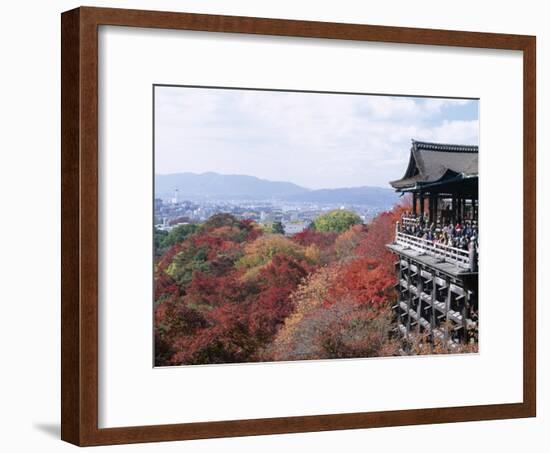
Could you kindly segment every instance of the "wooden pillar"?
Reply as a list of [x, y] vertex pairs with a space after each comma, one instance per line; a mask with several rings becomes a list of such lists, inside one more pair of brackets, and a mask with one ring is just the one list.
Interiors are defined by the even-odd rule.
[[401, 302], [403, 302], [403, 289], [401, 285], [401, 281], [404, 277], [403, 264], [403, 257], [399, 254], [399, 280], [396, 282], [399, 286], [399, 296], [397, 299], [397, 307], [395, 310], [397, 317], [397, 328], [401, 335], [401, 331], [400, 327], [403, 325], [402, 316], [401, 318], [402, 313]]
[[430, 276], [432, 283], [432, 290], [430, 295], [431, 303], [431, 318], [430, 322], [432, 337], [433, 341], [434, 331], [436, 327], [436, 315], [437, 317], [435, 303], [437, 299], [437, 290], [436, 277], [434, 272], [430, 272]]
[[469, 270], [472, 272], [477, 272], [478, 270], [478, 259], [476, 247], [474, 243], [470, 242], [468, 251], [469, 253]]
[[[445, 342], [447, 342], [449, 338], [449, 309], [450, 311], [452, 293], [451, 290], [450, 280], [447, 276], [446, 281], [446, 285], [447, 291], [445, 305], [445, 314], [444, 312], [445, 319], [445, 323], [444, 336]], [[444, 345], [447, 346], [447, 344]]]
[[422, 314], [422, 310], [421, 312], [422, 304], [422, 294], [424, 290], [423, 280], [422, 275], [422, 268], [417, 262], [417, 290], [418, 298], [417, 317], [417, 321], [418, 323], [417, 328], [417, 332], [420, 333], [421, 327], [420, 318], [421, 320]]
[[409, 259], [407, 260], [408, 264], [408, 269], [407, 276], [406, 280], [407, 284], [408, 299], [407, 300], [406, 332], [406, 336], [407, 340], [409, 338], [411, 319], [410, 313], [412, 301], [412, 294], [410, 289], [411, 281], [411, 260]]
[[456, 215], [456, 198], [453, 194], [452, 196], [451, 201], [451, 216], [450, 223], [455, 223]]
[[416, 205], [417, 195], [418, 194], [414, 193], [412, 195], [412, 211], [413, 215], [416, 215]]
[[468, 324], [467, 323], [469, 312], [470, 300], [469, 302], [470, 297], [470, 293], [465, 287], [464, 289], [464, 303], [461, 311], [462, 319], [462, 330], [463, 330], [462, 334], [463, 342], [466, 343], [468, 339], [468, 335], [467, 328]]
[[423, 193], [420, 193], [419, 196], [419, 214], [423, 216], [425, 211], [425, 202], [424, 204], [425, 198]]
[[434, 195], [430, 195], [430, 223], [435, 223], [437, 219], [437, 194], [432, 194]]

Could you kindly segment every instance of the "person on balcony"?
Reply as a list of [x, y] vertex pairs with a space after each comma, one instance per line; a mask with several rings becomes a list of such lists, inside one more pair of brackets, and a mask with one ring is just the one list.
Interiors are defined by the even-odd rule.
[[474, 246], [478, 249], [478, 233], [476, 221], [465, 220], [464, 222], [448, 223], [441, 227], [434, 222], [428, 223], [422, 214], [416, 217], [418, 221], [412, 224], [408, 223], [402, 223], [401, 231], [407, 235], [434, 242], [452, 247], [468, 250], [472, 241], [475, 241]]

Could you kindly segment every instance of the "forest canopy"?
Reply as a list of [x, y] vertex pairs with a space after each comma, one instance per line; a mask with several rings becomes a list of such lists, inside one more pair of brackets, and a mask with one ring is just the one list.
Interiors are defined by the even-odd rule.
[[314, 229], [321, 232], [332, 232], [341, 233], [345, 231], [351, 226], [362, 223], [360, 217], [355, 213], [351, 211], [343, 209], [336, 209], [338, 210], [333, 210], [316, 218], [313, 223]]
[[157, 255], [155, 266], [155, 365], [172, 365], [384, 356], [399, 354], [399, 345], [392, 335], [391, 303], [395, 300], [393, 258], [384, 245], [391, 242], [395, 223], [404, 209], [398, 206], [364, 226], [356, 213], [345, 210], [335, 210], [318, 217], [310, 228], [291, 236], [286, 236], [277, 228], [266, 230], [253, 221], [240, 220], [228, 214], [217, 214], [201, 225], [183, 225], [155, 238], [155, 246], [162, 252]]

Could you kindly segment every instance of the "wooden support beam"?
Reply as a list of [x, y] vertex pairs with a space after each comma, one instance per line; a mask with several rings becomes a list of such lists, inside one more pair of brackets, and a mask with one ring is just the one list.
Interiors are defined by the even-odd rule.
[[[399, 291], [398, 307], [396, 311], [396, 315], [398, 326], [401, 332], [404, 328], [402, 320], [402, 314], [406, 311], [402, 310], [402, 305], [404, 302], [404, 290]], [[399, 275], [399, 279], [401, 286], [405, 278], [404, 272], [408, 267], [408, 262], [402, 259], [400, 261]]]
[[450, 286], [450, 291], [458, 295], [459, 296], [464, 296], [465, 294], [465, 290], [461, 287], [455, 284], [451, 283]]
[[[431, 331], [433, 332], [435, 329], [436, 325], [435, 320], [436, 322], [436, 310], [435, 303], [437, 295], [437, 285], [435, 280], [435, 276], [432, 272], [431, 274], [432, 278], [432, 288], [430, 296], [431, 304]], [[432, 343], [433, 341], [433, 334], [432, 336]]]
[[465, 296], [461, 312], [462, 316], [462, 339], [465, 344], [468, 340], [468, 327], [469, 305], [469, 298], [470, 296], [469, 291], [465, 291]]
[[[423, 280], [421, 276], [421, 274], [417, 279], [417, 293], [419, 297], [418, 298], [418, 303], [416, 315], [417, 315], [417, 319], [420, 320], [422, 314], [421, 311], [422, 303], [422, 299], [421, 295], [422, 295], [424, 289], [423, 284]], [[420, 334], [421, 324], [419, 321], [417, 330]], [[420, 274], [422, 269], [419, 265], [418, 267], [420, 271]]]
[[410, 291], [411, 279], [411, 261], [412, 260], [408, 259], [408, 266], [406, 279], [409, 290], [408, 292], [407, 307], [407, 318], [406, 325], [407, 339], [408, 339], [410, 331], [411, 323], [411, 318], [410, 313], [412, 302], [412, 292]]
[[452, 293], [451, 289], [451, 285], [448, 277], [446, 278], [447, 282], [447, 295], [445, 303], [445, 327], [444, 331], [445, 335], [445, 341], [448, 341], [449, 329], [448, 323], [449, 319], [449, 309], [450, 311]]

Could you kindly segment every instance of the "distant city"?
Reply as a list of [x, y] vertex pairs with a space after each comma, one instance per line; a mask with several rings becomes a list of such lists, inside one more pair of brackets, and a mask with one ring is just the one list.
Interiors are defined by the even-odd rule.
[[174, 196], [168, 199], [156, 198], [154, 205], [155, 227], [160, 230], [169, 231], [176, 226], [183, 224], [196, 223], [203, 223], [213, 215], [219, 213], [229, 213], [240, 219], [250, 219], [266, 227], [276, 222], [281, 222], [286, 235], [292, 235], [300, 232], [307, 228], [313, 220], [322, 214], [335, 209], [345, 209], [353, 211], [358, 214], [365, 224], [379, 213], [385, 210], [385, 206], [351, 205], [347, 204], [290, 202], [269, 200], [261, 201], [242, 200], [204, 201], [179, 200], [179, 193], [175, 191]]
[[284, 181], [269, 181], [245, 175], [223, 175], [211, 172], [202, 174], [186, 173], [167, 175], [156, 175], [155, 182], [154, 224], [158, 230], [169, 231], [177, 225], [203, 223], [216, 213], [228, 213], [240, 219], [250, 219], [264, 226], [280, 223], [286, 235], [293, 235], [307, 228], [319, 215], [335, 209], [345, 209], [353, 211], [366, 223], [380, 212], [390, 209], [398, 199], [396, 193], [390, 189], [375, 187], [365, 187], [312, 190]]

